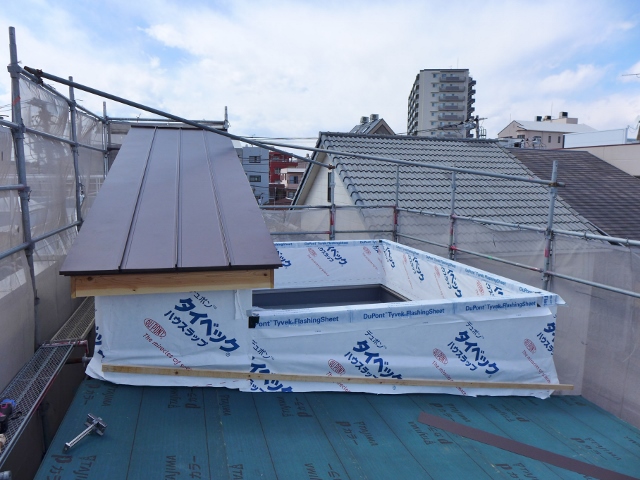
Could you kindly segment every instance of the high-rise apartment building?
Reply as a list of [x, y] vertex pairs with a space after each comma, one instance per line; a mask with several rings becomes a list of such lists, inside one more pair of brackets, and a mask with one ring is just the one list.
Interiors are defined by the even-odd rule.
[[450, 138], [462, 138], [471, 137], [470, 124], [466, 121], [472, 118], [475, 89], [473, 88], [476, 83], [470, 75], [468, 69], [424, 69], [419, 72], [417, 76], [408, 99], [408, 109], [407, 134], [433, 137]]

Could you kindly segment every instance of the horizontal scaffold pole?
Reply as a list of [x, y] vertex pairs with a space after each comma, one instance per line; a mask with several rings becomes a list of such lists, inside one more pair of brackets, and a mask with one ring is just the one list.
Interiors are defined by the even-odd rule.
[[241, 136], [231, 134], [225, 131], [206, 126], [200, 123], [165, 112], [115, 95], [86, 86], [82, 84], [49, 74], [41, 70], [32, 68], [25, 66], [24, 70], [40, 79], [44, 78], [105, 98], [176, 121], [235, 140], [241, 141], [256, 146], [285, 155], [295, 158], [301, 161], [312, 163], [325, 168], [331, 169], [333, 166], [323, 164], [305, 157], [278, 149], [261, 142], [254, 141]]

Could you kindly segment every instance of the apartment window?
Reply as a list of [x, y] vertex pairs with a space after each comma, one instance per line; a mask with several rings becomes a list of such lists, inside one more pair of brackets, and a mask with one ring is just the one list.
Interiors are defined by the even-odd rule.
[[279, 174], [281, 173], [281, 169], [279, 168], [275, 168], [274, 174], [275, 172], [275, 174]]
[[551, 136], [548, 136], [548, 143], [551, 143]]
[[261, 157], [259, 156], [249, 156], [249, 163], [261, 163]]
[[435, 116], [435, 112], [431, 112], [431, 116]]
[[294, 191], [287, 191], [286, 196], [287, 199], [293, 199], [295, 195], [296, 192]]
[[523, 134], [521, 134], [516, 136], [518, 137], [516, 138], [521, 139], [525, 139], [525, 135]]
[[261, 175], [249, 175], [249, 181], [252, 182], [261, 182]]
[[288, 181], [289, 184], [298, 184], [299, 180], [299, 179], [298, 175], [290, 175]]
[[560, 144], [561, 142], [561, 136], [558, 136], [557, 139], [557, 143]]
[[437, 74], [433, 74], [433, 78], [436, 78], [437, 76]]

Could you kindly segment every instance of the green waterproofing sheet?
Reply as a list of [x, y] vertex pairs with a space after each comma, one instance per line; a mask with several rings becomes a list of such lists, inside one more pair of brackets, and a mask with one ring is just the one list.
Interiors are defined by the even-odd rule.
[[[409, 395], [384, 395], [324, 392], [306, 393], [246, 393], [220, 388], [140, 387], [113, 384], [92, 379], [83, 382], [36, 476], [37, 480], [57, 478], [114, 479], [162, 478], [167, 479], [405, 479], [498, 478], [581, 479], [582, 475], [421, 423], [417, 419], [423, 412], [640, 479], [640, 431], [580, 397], [554, 396], [546, 400], [529, 397], [466, 397], [431, 394]], [[66, 453], [63, 445], [82, 431], [88, 412], [101, 417], [107, 425], [104, 435], [91, 434]]]

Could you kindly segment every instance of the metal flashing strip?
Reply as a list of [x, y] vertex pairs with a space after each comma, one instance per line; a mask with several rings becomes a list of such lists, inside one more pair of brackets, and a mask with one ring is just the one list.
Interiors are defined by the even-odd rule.
[[420, 412], [418, 422], [434, 427], [498, 448], [539, 461], [547, 463], [561, 468], [592, 477], [610, 480], [637, 480], [638, 477], [634, 477], [561, 455], [508, 438], [493, 434], [486, 431], [467, 426], [438, 416]]

